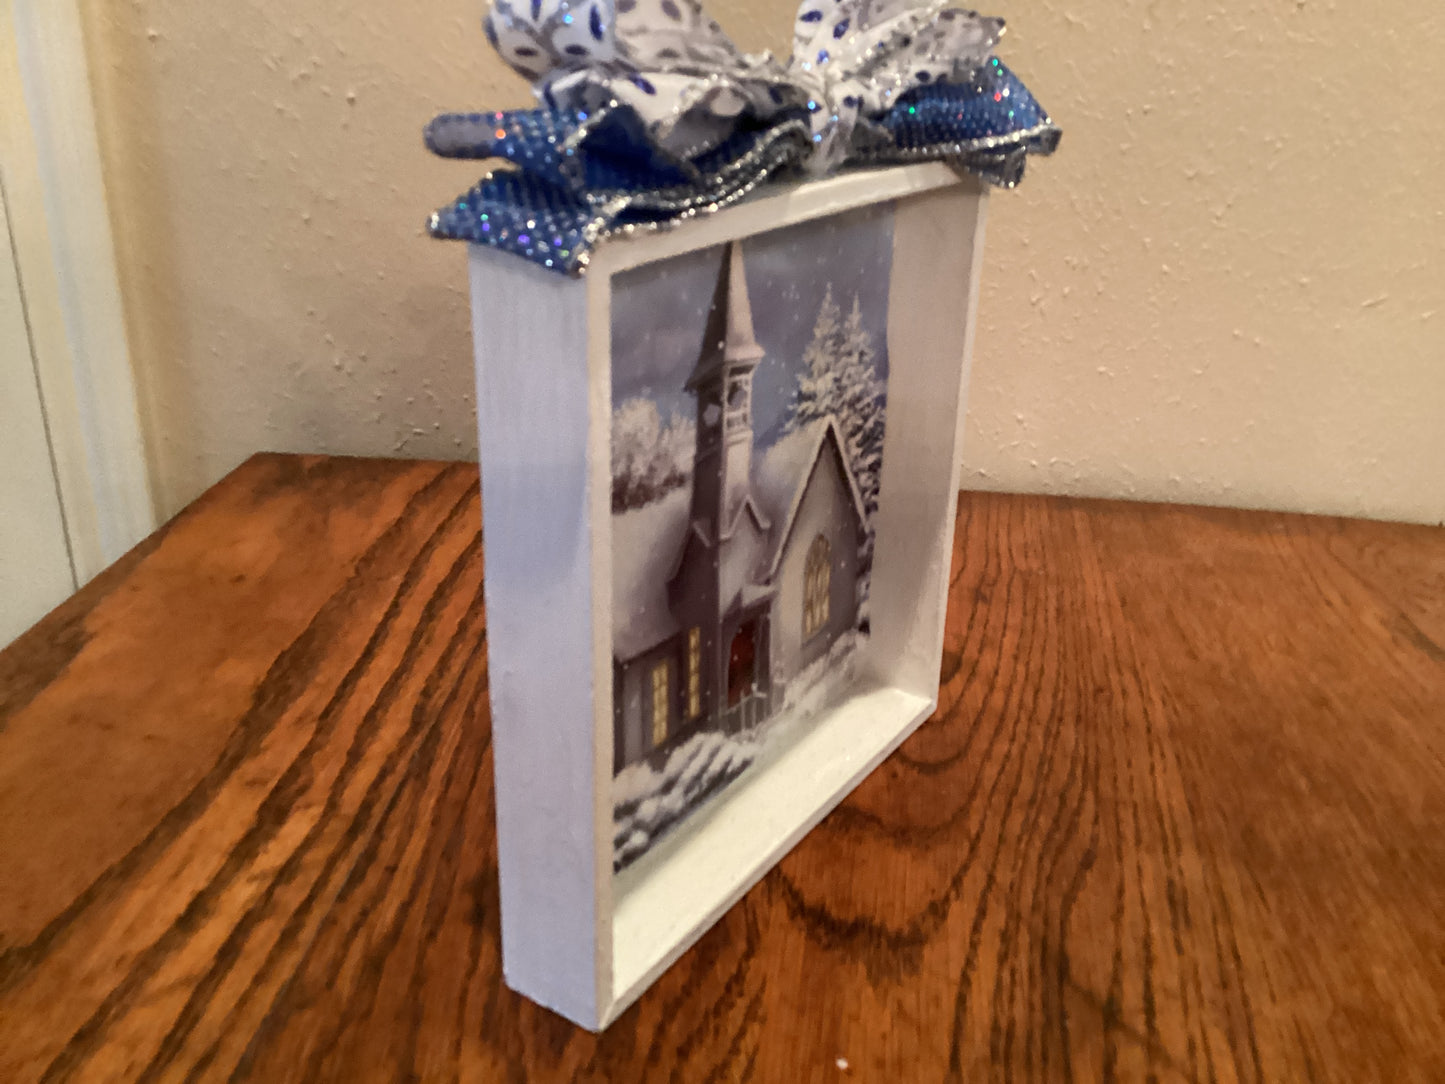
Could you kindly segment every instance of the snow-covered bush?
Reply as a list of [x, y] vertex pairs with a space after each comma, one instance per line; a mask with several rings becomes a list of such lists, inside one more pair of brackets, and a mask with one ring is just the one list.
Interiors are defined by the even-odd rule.
[[623, 402], [614, 412], [612, 430], [612, 512], [617, 513], [641, 507], [686, 484], [691, 479], [695, 439], [695, 422], [682, 416], [664, 424], [656, 403], [644, 397], [634, 397]]
[[620, 870], [640, 855], [686, 815], [739, 776], [751, 764], [758, 751], [760, 735], [728, 736], [716, 731], [702, 731], [675, 748], [660, 769], [654, 769], [646, 761], [626, 767], [614, 780], [614, 870]]

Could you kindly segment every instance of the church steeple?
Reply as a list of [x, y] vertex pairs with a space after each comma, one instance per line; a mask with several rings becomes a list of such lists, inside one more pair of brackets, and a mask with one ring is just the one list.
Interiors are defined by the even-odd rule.
[[752, 376], [765, 353], [756, 340], [741, 244], [735, 240], [725, 249], [705, 330], [698, 362], [685, 387], [697, 396], [698, 404], [693, 496], [693, 518], [707, 526], [714, 540], [729, 530], [750, 490], [750, 466], [753, 437], [751, 407]]
[[688, 390], [695, 390], [724, 367], [745, 364], [756, 365], [766, 354], [756, 340], [740, 241], [728, 244], [723, 258], [706, 326], [699, 360], [686, 386]]

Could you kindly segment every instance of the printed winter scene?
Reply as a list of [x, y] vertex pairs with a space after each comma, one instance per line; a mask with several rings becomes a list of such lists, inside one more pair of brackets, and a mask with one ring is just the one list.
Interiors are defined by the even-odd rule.
[[892, 256], [892, 209], [885, 205], [797, 226], [639, 268], [614, 280], [612, 343], [614, 413], [612, 439], [614, 727], [614, 868], [621, 870], [819, 712], [847, 696], [869, 630], [869, 587], [886, 415], [887, 319]]

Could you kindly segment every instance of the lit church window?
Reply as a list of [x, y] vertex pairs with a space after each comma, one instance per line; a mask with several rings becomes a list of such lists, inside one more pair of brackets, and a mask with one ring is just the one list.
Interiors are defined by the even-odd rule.
[[830, 614], [831, 559], [829, 542], [820, 534], [811, 544], [806, 558], [804, 584], [804, 638], [811, 638], [828, 624]]
[[701, 637], [700, 628], [694, 627], [688, 632], [687, 658], [688, 662], [687, 685], [688, 719], [695, 719], [701, 715], [700, 677], [701, 661]]
[[654, 665], [651, 674], [652, 698], [652, 743], [654, 748], [663, 744], [668, 737], [669, 707], [669, 664], [666, 659]]

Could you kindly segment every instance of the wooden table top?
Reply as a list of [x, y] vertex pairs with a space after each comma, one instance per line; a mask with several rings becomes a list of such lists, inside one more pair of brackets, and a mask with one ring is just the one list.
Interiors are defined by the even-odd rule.
[[0, 656], [0, 1080], [682, 1080], [1445, 1080], [1445, 530], [1268, 514], [987, 495], [961, 498], [940, 711], [601, 1038], [581, 1031], [505, 989], [500, 968], [477, 473], [465, 465], [257, 456]]

